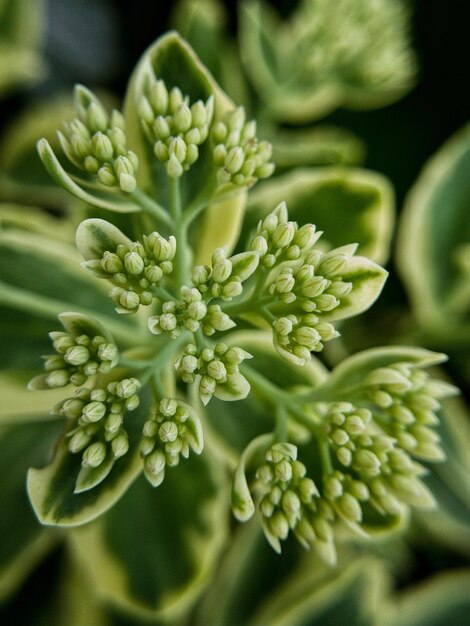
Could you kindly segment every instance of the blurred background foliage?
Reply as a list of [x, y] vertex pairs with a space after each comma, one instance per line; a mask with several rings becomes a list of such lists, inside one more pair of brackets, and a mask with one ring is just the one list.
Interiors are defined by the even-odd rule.
[[[362, 545], [347, 546], [341, 556], [343, 567], [341, 572], [324, 572], [307, 554], [296, 567], [288, 549], [280, 561], [248, 528], [238, 529], [214, 583], [204, 597], [191, 624], [239, 626], [243, 624], [276, 625], [375, 624], [408, 625], [468, 624], [470, 579], [469, 496], [463, 485], [460, 501], [454, 484], [462, 468], [458, 462], [432, 477], [433, 488], [443, 506], [440, 513], [417, 516], [410, 535], [375, 546], [373, 555]], [[128, 77], [144, 49], [171, 26], [177, 25], [196, 47], [201, 46], [189, 20], [188, 3], [102, 0], [0, 0], [0, 199], [3, 208], [12, 204], [41, 205], [54, 215], [68, 209], [69, 199], [49, 182], [35, 153], [34, 143], [41, 134], [52, 137], [58, 120], [69, 117], [72, 85], [80, 82], [112, 99], [122, 100]], [[275, 133], [279, 174], [293, 166], [339, 162], [367, 168], [387, 177], [393, 185], [398, 213], [423, 200], [429, 186], [439, 202], [433, 212], [446, 211], [458, 230], [460, 223], [468, 229], [470, 205], [451, 193], [458, 187], [468, 200], [468, 129], [447, 146], [411, 195], [407, 195], [428, 159], [470, 119], [470, 94], [464, 87], [468, 81], [468, 40], [467, 1], [414, 0], [408, 4], [411, 10], [411, 41], [417, 57], [416, 85], [390, 105], [369, 110], [348, 110], [346, 98], [321, 113], [321, 128], [312, 118], [300, 130], [292, 119], [259, 120], [269, 139]], [[402, 225], [398, 261], [402, 282], [393, 261], [387, 265], [391, 275], [382, 297], [371, 313], [348, 323], [349, 351], [380, 344], [408, 340], [452, 354], [447, 371], [461, 387], [464, 399], [470, 399], [468, 310], [448, 319], [446, 306], [441, 313], [447, 324], [437, 325], [426, 317], [410, 296], [418, 279], [408, 273], [407, 258], [413, 255], [414, 240], [406, 242]], [[53, 549], [0, 610], [0, 623], [81, 626], [133, 626], [135, 618], [110, 614], [93, 602], [86, 576], [71, 568], [56, 537], [47, 536], [37, 548], [38, 554]], [[222, 82], [239, 61], [236, 52], [236, 35], [240, 29], [240, 3], [219, 0], [217, 7], [224, 21], [223, 34], [210, 26], [204, 43], [224, 47], [214, 56], [202, 47], [197, 51]], [[447, 407], [454, 442], [468, 426], [468, 417], [459, 400]], [[252, 84], [227, 80], [223, 87], [242, 96], [252, 114], [258, 112]], [[298, 3], [290, 0], [271, 0], [267, 3], [287, 20]], [[45, 347], [29, 343], [27, 334], [22, 343], [27, 364]], [[15, 489], [20, 490], [27, 466], [36, 462], [30, 458], [16, 466]], [[32, 231], [45, 227], [43, 221], [36, 226], [33, 211], [22, 215]], [[255, 216], [257, 205], [270, 192], [268, 187], [253, 196], [251, 208]], [[448, 256], [444, 248], [441, 259], [437, 253], [433, 258], [439, 273]], [[452, 176], [440, 176], [439, 161], [452, 169]], [[440, 294], [447, 279], [443, 270], [436, 288]], [[4, 521], [3, 542], [8, 543], [8, 521]], [[469, 457], [470, 450], [458, 450], [455, 458]], [[9, 584], [2, 581], [1, 592], [6, 598]], [[65, 242], [71, 235], [66, 227], [60, 236]], [[243, 550], [248, 551], [245, 562], [237, 560]], [[388, 184], [376, 179], [366, 182], [379, 186]], [[50, 424], [51, 440], [58, 427]], [[226, 66], [216, 64], [225, 54]], [[7, 346], [1, 351], [13, 358]], [[240, 571], [232, 577], [235, 562]], [[417, 338], [416, 325], [423, 331]], [[439, 238], [432, 244], [439, 249]]]

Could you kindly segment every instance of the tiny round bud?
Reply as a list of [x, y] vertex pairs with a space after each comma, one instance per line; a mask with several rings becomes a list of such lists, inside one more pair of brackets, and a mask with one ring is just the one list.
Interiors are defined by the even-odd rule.
[[96, 442], [87, 447], [82, 457], [82, 465], [85, 467], [98, 467], [104, 460], [106, 456], [106, 445], [102, 442]]

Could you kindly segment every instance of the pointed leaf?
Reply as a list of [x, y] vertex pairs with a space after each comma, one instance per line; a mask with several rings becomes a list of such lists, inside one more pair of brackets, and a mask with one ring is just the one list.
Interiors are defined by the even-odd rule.
[[43, 469], [30, 469], [28, 473], [27, 485], [29, 497], [40, 522], [46, 525], [65, 526], [76, 526], [94, 519], [110, 508], [126, 491], [142, 470], [142, 462], [139, 451], [139, 444], [143, 425], [148, 415], [150, 400], [148, 393], [144, 393], [139, 406], [125, 423], [129, 438], [129, 450], [127, 454], [116, 461], [107, 478], [93, 489], [80, 493], [75, 493], [77, 478], [81, 470], [81, 453], [73, 454], [69, 452], [66, 439], [62, 438], [55, 452], [52, 462]]
[[250, 385], [244, 376], [240, 373], [229, 376], [227, 381], [222, 384], [217, 384], [214, 392], [214, 396], [221, 400], [230, 401], [241, 400], [247, 397], [250, 391]]
[[142, 617], [165, 620], [178, 620], [191, 606], [209, 580], [227, 534], [226, 487], [223, 470], [208, 463], [208, 457], [191, 456], [187, 461], [167, 470], [163, 484], [155, 491], [141, 478], [135, 483], [121, 501], [99, 521], [75, 530], [71, 536], [73, 552], [101, 597]]
[[290, 219], [295, 221], [301, 226], [306, 223], [312, 223], [324, 233], [320, 241], [332, 247], [337, 247], [351, 242], [359, 243], [358, 253], [380, 263], [385, 262], [388, 258], [394, 218], [394, 200], [393, 191], [388, 179], [372, 171], [356, 168], [325, 167], [326, 168], [298, 169], [265, 182], [250, 194], [248, 211], [241, 239], [244, 243], [261, 218], [282, 198], [286, 201]]
[[94, 194], [87, 192], [78, 185], [64, 169], [55, 155], [49, 143], [46, 139], [41, 139], [36, 146], [40, 157], [46, 169], [55, 182], [73, 196], [94, 207], [100, 209], [104, 209], [121, 213], [129, 213], [142, 211], [139, 205], [132, 203], [127, 200], [118, 200], [119, 197], [116, 192], [114, 195], [106, 192]]
[[79, 251], [86, 260], [100, 259], [103, 255], [105, 251], [115, 251], [119, 244], [128, 246], [132, 243], [130, 239], [121, 232], [117, 227], [103, 219], [91, 218], [84, 221], [79, 225], [76, 235], [76, 245]]

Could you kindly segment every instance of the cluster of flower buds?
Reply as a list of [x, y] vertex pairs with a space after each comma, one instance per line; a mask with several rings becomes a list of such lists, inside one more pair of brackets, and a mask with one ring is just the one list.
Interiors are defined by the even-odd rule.
[[100, 335], [90, 336], [86, 334], [74, 335], [68, 332], [54, 331], [49, 334], [57, 354], [44, 356], [45, 361], [44, 366], [46, 373], [35, 377], [30, 383], [30, 388], [59, 388], [71, 384], [78, 386], [83, 385], [89, 377], [110, 371], [118, 362], [119, 354], [117, 346], [111, 340]]
[[323, 343], [337, 337], [339, 333], [337, 332], [332, 324], [328, 322], [322, 322], [318, 316], [313, 314], [308, 314], [304, 315], [289, 315], [277, 318], [273, 323], [273, 343], [278, 353], [287, 360], [297, 365], [303, 366], [311, 357], [311, 352], [320, 352], [323, 348]]
[[276, 443], [267, 451], [264, 464], [260, 466], [256, 472], [256, 481], [252, 489], [259, 494], [259, 509], [262, 516], [262, 526], [267, 539], [277, 552], [281, 552], [280, 541], [286, 539], [291, 530], [301, 544], [308, 549], [313, 545], [327, 561], [334, 562], [335, 554], [333, 539], [333, 531], [331, 523], [334, 519], [332, 508], [320, 495], [313, 480], [306, 476], [306, 466], [297, 459], [297, 447], [288, 443]]
[[144, 92], [139, 105], [139, 115], [146, 134], [153, 146], [155, 154], [159, 161], [165, 164], [167, 174], [172, 178], [179, 178], [197, 159], [199, 155], [199, 146], [207, 139], [214, 110], [214, 99], [211, 95], [206, 102], [199, 100], [190, 105], [189, 96], [184, 96], [178, 86], [168, 90], [163, 80], [159, 80], [153, 75], [148, 77]]
[[195, 345], [191, 344], [187, 345], [182, 355], [175, 364], [175, 368], [179, 371], [184, 382], [191, 383], [199, 376], [199, 394], [202, 402], [206, 405], [213, 395], [221, 399], [242, 399], [248, 394], [250, 387], [248, 382], [240, 372], [239, 367], [244, 360], [253, 356], [239, 347], [231, 347], [219, 342], [213, 349], [208, 347], [198, 351]]
[[257, 142], [256, 134], [256, 121], [246, 122], [244, 107], [239, 107], [235, 111], [227, 113], [224, 119], [215, 123], [211, 133], [211, 137], [214, 144], [213, 155], [215, 164], [219, 169], [217, 173], [217, 182], [220, 188], [224, 188], [228, 186], [243, 187], [250, 187], [255, 184], [258, 179], [265, 179], [272, 175], [275, 167], [272, 161], [272, 145], [266, 141]]
[[362, 534], [359, 524], [363, 521], [363, 511], [361, 503], [369, 501], [370, 495], [369, 489], [365, 483], [356, 479], [350, 475], [335, 470], [328, 475], [323, 479], [322, 495], [331, 505], [337, 516], [345, 522], [350, 527], [360, 534]]
[[117, 311], [121, 313], [132, 313], [137, 311], [140, 305], [148, 305], [152, 303], [154, 296], [151, 288], [158, 285], [164, 276], [170, 274], [173, 270], [173, 260], [176, 250], [176, 240], [174, 236], [165, 239], [156, 231], [148, 236], [143, 236], [143, 244], [139, 242], [132, 242], [128, 245], [124, 244], [119, 244], [114, 252], [108, 250], [103, 253], [102, 258], [85, 261], [83, 265], [89, 269], [97, 276], [111, 281], [115, 286], [110, 292], [110, 296], [117, 305]]
[[258, 224], [255, 237], [251, 243], [250, 249], [260, 252], [260, 265], [269, 268], [287, 261], [294, 261], [304, 257], [312, 250], [323, 232], [317, 230], [313, 224], [305, 224], [299, 228], [296, 222], [288, 221], [288, 213], [286, 203], [282, 202]]
[[[356, 485], [357, 489], [356, 499], [368, 501], [381, 514], [400, 516], [408, 505], [426, 508], [433, 505], [432, 497], [420, 478], [425, 472], [424, 468], [413, 460], [408, 452], [402, 448], [395, 438], [383, 433], [378, 422], [372, 420], [372, 414], [368, 409], [355, 407], [349, 403], [339, 403], [331, 406], [326, 417], [327, 436], [339, 462], [343, 467], [352, 469], [362, 485]], [[329, 498], [340, 491], [338, 484], [333, 481], [328, 487], [327, 493]], [[352, 507], [349, 521], [359, 523], [362, 518], [359, 514], [358, 503], [353, 505], [351, 498], [347, 498], [355, 508], [357, 519], [353, 519]]]
[[179, 464], [180, 457], [187, 458], [191, 449], [199, 455], [203, 450], [203, 435], [202, 426], [198, 415], [191, 406], [181, 401], [171, 398], [163, 398], [152, 410], [151, 417], [145, 422], [143, 430], [143, 437], [140, 444], [140, 449], [144, 462], [144, 474], [151, 484], [156, 487], [161, 484], [164, 478], [166, 466], [173, 467]]
[[235, 324], [226, 313], [222, 311], [220, 305], [211, 305], [207, 306], [199, 289], [195, 287], [182, 286], [180, 290], [181, 300], [177, 302], [172, 300], [166, 301], [161, 304], [161, 314], [149, 317], [148, 324], [151, 332], [158, 335], [164, 332], [169, 332], [173, 338], [179, 336], [184, 329], [195, 332], [201, 328], [204, 333], [209, 336], [218, 331], [225, 331], [233, 328]]
[[378, 368], [370, 373], [364, 380], [364, 385], [367, 390], [367, 397], [382, 411], [391, 417], [393, 421], [390, 428], [390, 433], [397, 441], [399, 446], [416, 457], [429, 461], [440, 461], [444, 459], [445, 455], [440, 445], [440, 438], [433, 428], [440, 422], [436, 413], [441, 407], [439, 399], [455, 394], [455, 388], [447, 383], [433, 379], [425, 371], [415, 368], [410, 363], [397, 363], [388, 367]]
[[211, 267], [199, 265], [194, 268], [192, 274], [192, 282], [205, 297], [214, 297], [229, 301], [233, 298], [239, 296], [243, 291], [243, 287], [242, 283], [248, 279], [257, 269], [259, 262], [259, 254], [254, 251], [249, 251], [240, 253], [228, 258], [226, 249], [222, 247], [215, 250], [212, 256]]
[[315, 248], [316, 243], [321, 235], [312, 224], [306, 224], [299, 228], [296, 222], [289, 221], [285, 203], [281, 203], [277, 208], [258, 224], [257, 233], [251, 244], [251, 249], [260, 255], [260, 266], [271, 270], [267, 282], [267, 293], [273, 297], [273, 301], [265, 305], [276, 318], [273, 323], [274, 345], [281, 356], [298, 365], [303, 365], [310, 357], [310, 352], [322, 350], [324, 342], [334, 339], [338, 334], [333, 325], [324, 319], [325, 314], [329, 314], [341, 304], [341, 300], [351, 292], [353, 286], [351, 282], [342, 280], [342, 276], [347, 270], [357, 246], [351, 245], [337, 248], [325, 253]]
[[135, 153], [127, 149], [124, 119], [121, 113], [114, 109], [110, 116], [97, 97], [84, 87], [78, 86], [75, 92], [75, 105], [78, 117], [71, 122], [64, 124], [64, 134], [59, 132], [59, 138], [62, 148], [69, 159], [75, 166], [91, 175], [96, 176], [103, 185], [110, 187], [118, 186], [122, 191], [133, 192], [136, 186], [136, 173], [138, 166], [138, 159]]
[[78, 389], [73, 397], [63, 401], [54, 407], [53, 412], [73, 420], [73, 427], [67, 434], [69, 451], [73, 453], [82, 452], [82, 468], [97, 468], [102, 466], [107, 470], [111, 468], [113, 462], [127, 453], [129, 446], [128, 436], [123, 426], [124, 413], [138, 408], [139, 402], [140, 383], [135, 377], [109, 383], [106, 388], [98, 388], [93, 390], [86, 388]]

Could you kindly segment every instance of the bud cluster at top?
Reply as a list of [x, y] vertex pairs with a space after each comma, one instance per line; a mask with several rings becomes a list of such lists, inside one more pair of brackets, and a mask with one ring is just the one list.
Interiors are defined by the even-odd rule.
[[213, 349], [208, 347], [199, 351], [193, 343], [187, 345], [182, 355], [175, 364], [176, 369], [180, 372], [183, 382], [192, 383], [199, 377], [199, 394], [202, 402], [206, 405], [213, 395], [219, 396], [218, 391], [226, 385], [235, 385], [241, 376], [247, 385], [249, 384], [239, 371], [239, 366], [244, 360], [253, 357], [249, 353], [238, 347], [231, 347], [219, 342]]
[[68, 449], [73, 453], [82, 452], [82, 467], [97, 468], [108, 459], [116, 459], [125, 455], [129, 448], [128, 435], [123, 426], [123, 422], [126, 411], [132, 411], [139, 406], [139, 399], [140, 383], [135, 377], [109, 383], [105, 388], [99, 388], [92, 390], [85, 388], [78, 389], [73, 397], [65, 400], [54, 407], [54, 414], [62, 415], [73, 420], [73, 425], [67, 434], [68, 440]]
[[54, 331], [49, 334], [57, 354], [44, 356], [45, 361], [44, 366], [46, 373], [30, 382], [33, 389], [40, 380], [46, 387], [57, 388], [72, 384], [76, 386], [81, 386], [92, 376], [110, 371], [116, 365], [119, 355], [117, 347], [113, 342], [99, 335], [91, 336], [84, 334], [74, 336], [69, 332]]
[[173, 467], [179, 464], [181, 457], [188, 458], [191, 449], [198, 454], [202, 453], [203, 445], [202, 425], [196, 413], [187, 403], [171, 398], [165, 398], [152, 408], [151, 415], [144, 425], [143, 430], [143, 435], [140, 445], [140, 451], [144, 461], [144, 473], [149, 482], [156, 487], [164, 480], [166, 466]]
[[272, 175], [275, 168], [272, 158], [272, 145], [266, 141], [257, 142], [256, 133], [256, 124], [254, 120], [246, 122], [244, 107], [239, 107], [235, 111], [227, 113], [223, 120], [214, 123], [211, 133], [211, 137], [214, 144], [213, 155], [215, 165], [219, 168], [217, 174], [217, 182], [220, 187], [231, 185], [238, 187], [250, 187], [255, 184], [257, 180], [267, 178]]
[[64, 124], [64, 134], [59, 132], [59, 137], [63, 150], [72, 163], [92, 176], [96, 176], [101, 183], [108, 187], [118, 186], [122, 191], [133, 192], [136, 186], [136, 174], [138, 166], [138, 159], [135, 153], [127, 149], [124, 118], [119, 111], [115, 110], [109, 115], [97, 97], [83, 87], [77, 86], [75, 97], [75, 106], [78, 117], [71, 122]]
[[101, 259], [88, 260], [83, 264], [97, 276], [111, 281], [115, 286], [110, 292], [110, 296], [117, 305], [117, 310], [122, 313], [132, 313], [138, 310], [140, 305], [148, 305], [152, 303], [154, 296], [151, 289], [160, 283], [164, 276], [170, 274], [173, 270], [173, 261], [176, 251], [176, 239], [171, 235], [167, 240], [156, 231], [143, 238], [143, 243], [132, 241], [129, 245], [119, 244], [114, 251], [105, 251]]
[[199, 100], [190, 105], [189, 97], [182, 94], [181, 90], [177, 87], [168, 90], [163, 80], [157, 80], [153, 74], [148, 76], [139, 105], [139, 114], [145, 133], [153, 146], [156, 157], [165, 165], [168, 176], [172, 178], [179, 178], [197, 159], [199, 155], [199, 146], [207, 139], [214, 110], [214, 99], [211, 95], [206, 102]]

